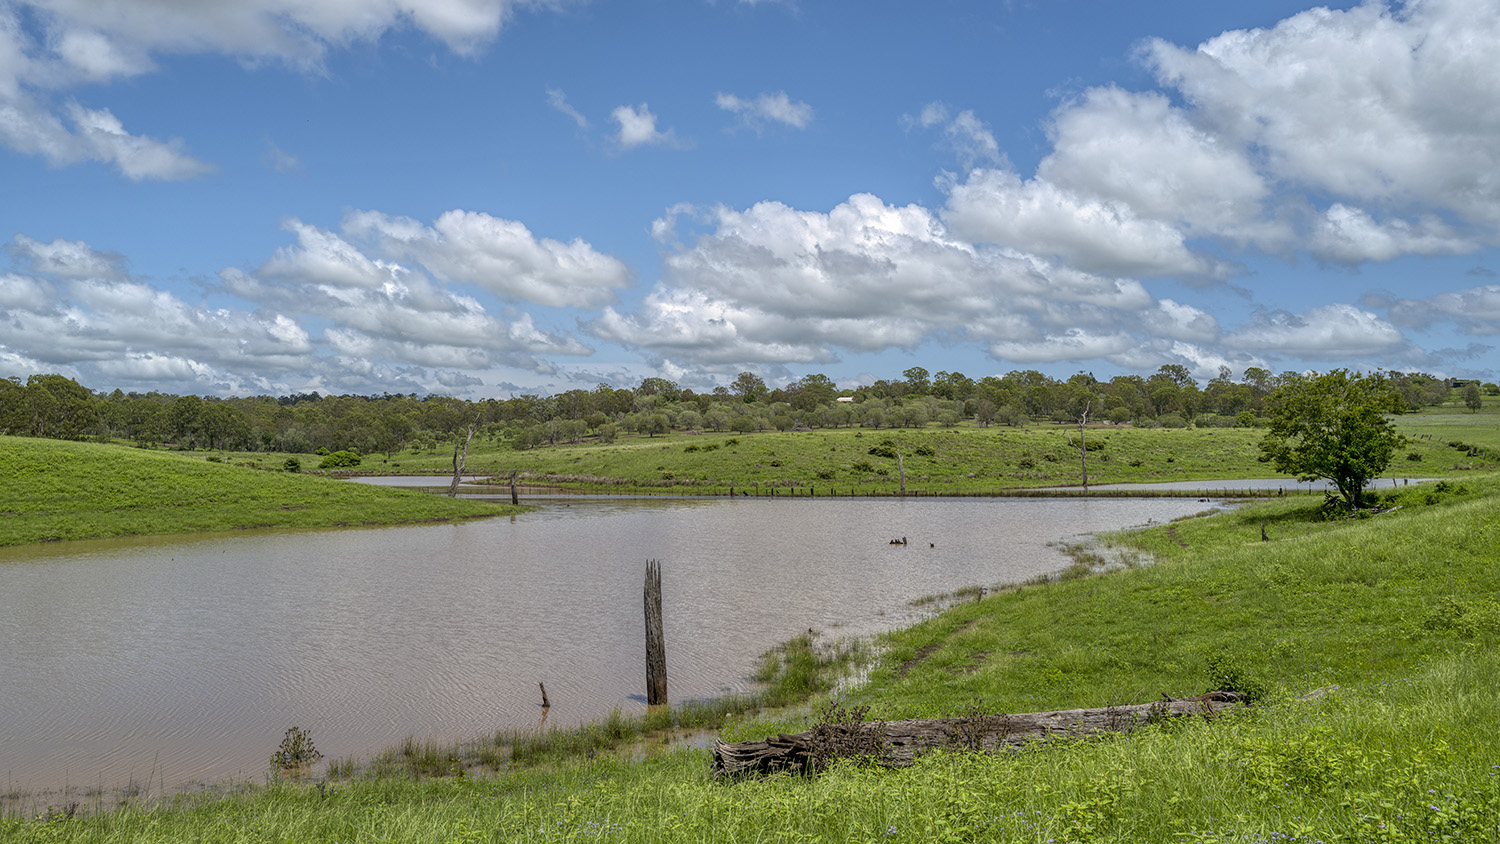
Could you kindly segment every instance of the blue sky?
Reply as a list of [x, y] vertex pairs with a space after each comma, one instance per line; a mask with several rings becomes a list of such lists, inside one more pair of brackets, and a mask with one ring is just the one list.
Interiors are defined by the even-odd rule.
[[418, 392], [480, 397], [632, 384], [657, 374], [702, 391], [751, 369], [775, 385], [818, 371], [849, 387], [917, 366], [981, 376], [1020, 369], [1108, 376], [1182, 363], [1203, 380], [1226, 368], [1413, 370], [1496, 381], [1500, 366], [1500, 3], [1490, 0], [1357, 4], [942, 0], [928, 3], [743, 0], [0, 0], [0, 377], [59, 371], [93, 388], [209, 394]]

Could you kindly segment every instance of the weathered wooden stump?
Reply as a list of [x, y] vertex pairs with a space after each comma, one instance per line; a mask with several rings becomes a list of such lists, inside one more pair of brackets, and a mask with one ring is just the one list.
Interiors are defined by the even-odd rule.
[[663, 627], [660, 566], [656, 560], [649, 560], [647, 564], [644, 593], [646, 640], [646, 676], [648, 705], [654, 706], [667, 703], [667, 678]]

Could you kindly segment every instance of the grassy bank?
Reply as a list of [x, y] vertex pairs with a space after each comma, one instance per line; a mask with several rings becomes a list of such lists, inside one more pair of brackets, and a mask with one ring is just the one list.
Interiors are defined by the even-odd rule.
[[[1081, 485], [1082, 472], [1076, 427], [1047, 424], [1016, 428], [955, 427], [880, 431], [840, 429], [788, 432], [675, 434], [657, 437], [623, 437], [611, 444], [585, 442], [514, 451], [497, 442], [481, 442], [471, 449], [467, 466], [475, 473], [506, 478], [514, 470], [526, 481], [558, 485], [582, 492], [633, 492], [722, 495], [727, 492], [808, 496], [894, 494], [901, 488], [901, 469], [905, 469], [907, 490], [914, 493], [972, 495], [1060, 485]], [[1086, 431], [1090, 484], [1214, 480], [1276, 476], [1258, 457], [1259, 432], [1253, 429], [1156, 429], [1100, 428]], [[1435, 437], [1412, 442], [1388, 474], [1451, 477], [1500, 462], [1490, 455], [1470, 459]], [[392, 459], [367, 458], [360, 472], [402, 474], [443, 473], [452, 455], [408, 453]]]
[[137, 450], [128, 447], [0, 436], [0, 546], [47, 541], [272, 527], [307, 528], [352, 525], [382, 525], [486, 517], [509, 511], [492, 504], [374, 488], [303, 475], [207, 461], [173, 453]]
[[[517, 451], [497, 439], [476, 439], [467, 462], [473, 472], [507, 477], [509, 473], [586, 492], [641, 492], [725, 494], [731, 489], [752, 494], [841, 495], [892, 494], [899, 490], [904, 465], [908, 491], [937, 494], [982, 494], [1045, 486], [1081, 484], [1082, 468], [1075, 425], [1036, 423], [1019, 427], [964, 425], [907, 429], [842, 428], [787, 432], [725, 433], [673, 433], [662, 436], [623, 436], [611, 444], [585, 440]], [[1261, 430], [1249, 428], [1140, 428], [1100, 425], [1085, 431], [1090, 484], [1237, 479], [1274, 476], [1268, 465], [1257, 460]], [[1386, 474], [1450, 478], [1500, 465], [1500, 399], [1490, 398], [1478, 414], [1456, 402], [1397, 417], [1397, 426], [1412, 438]], [[366, 458], [359, 471], [402, 474], [445, 473], [451, 465], [451, 450], [420, 450]], [[1451, 446], [1454, 441], [1491, 450], [1475, 454]]]
[[[844, 762], [821, 776], [721, 782], [709, 776], [703, 751], [653, 745], [642, 762], [605, 755], [519, 768], [497, 777], [391, 776], [307, 784], [280, 783], [216, 799], [184, 798], [175, 808], [127, 808], [97, 816], [0, 821], [0, 839], [19, 841], [412, 841], [1010, 841], [1061, 842], [1482, 841], [1500, 838], [1500, 740], [1492, 726], [1500, 716], [1500, 601], [1499, 479], [1470, 475], [1460, 485], [1402, 489], [1381, 516], [1322, 522], [1311, 499], [1256, 503], [1230, 513], [1109, 538], [1157, 561], [1152, 565], [1092, 576], [1081, 566], [1062, 581], [1003, 590], [893, 636], [869, 682], [843, 701], [871, 706], [875, 717], [1098, 706], [1233, 686], [1259, 696], [1253, 709], [1225, 718], [1149, 726], [1125, 738], [1037, 748], [993, 758], [943, 752], [900, 772]], [[776, 720], [739, 721], [724, 732], [737, 739], [806, 727], [811, 716], [788, 714]]]

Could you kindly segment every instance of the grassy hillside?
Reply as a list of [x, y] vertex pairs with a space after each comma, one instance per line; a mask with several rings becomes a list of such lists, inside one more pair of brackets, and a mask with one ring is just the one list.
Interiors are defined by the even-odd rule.
[[[586, 442], [515, 451], [497, 442], [476, 439], [466, 464], [472, 472], [505, 478], [513, 470], [532, 480], [563, 485], [582, 491], [723, 494], [729, 490], [800, 495], [892, 494], [900, 488], [900, 452], [910, 492], [966, 494], [1081, 483], [1076, 426], [1044, 424], [1018, 428], [967, 426], [894, 430], [826, 429], [798, 432], [672, 434], [658, 437], [628, 436], [609, 444]], [[1155, 482], [1268, 477], [1276, 474], [1257, 459], [1260, 431], [1253, 429], [1141, 429], [1101, 427], [1086, 432], [1090, 484]], [[1491, 465], [1499, 461], [1489, 457], [1469, 459], [1435, 438], [1416, 441], [1401, 452], [1389, 473], [1443, 477], [1460, 471], [1455, 464]], [[393, 457], [369, 456], [355, 472], [378, 474], [446, 473], [451, 470], [451, 452], [407, 452]], [[265, 455], [243, 454], [232, 459], [275, 461]]]
[[399, 523], [483, 517], [508, 511], [490, 504], [388, 490], [301, 475], [205, 461], [172, 453], [143, 451], [126, 447], [0, 436], [0, 546], [43, 541], [265, 527], [317, 527]]
[[[1031, 710], [1140, 701], [1228, 685], [1260, 695], [1253, 709], [1224, 718], [1148, 726], [1125, 738], [1039, 747], [996, 757], [943, 752], [897, 772], [850, 761], [814, 778], [788, 776], [737, 782], [714, 781], [702, 750], [657, 745], [640, 762], [605, 757], [484, 777], [343, 779], [312, 785], [284, 782], [224, 797], [184, 799], [176, 808], [128, 808], [98, 816], [0, 820], [0, 838], [9, 841], [367, 841], [442, 842], [537, 841], [801, 841], [1250, 842], [1487, 841], [1500, 839], [1500, 699], [1499, 519], [1500, 478], [1473, 476], [1440, 488], [1406, 488], [1385, 502], [1388, 512], [1359, 520], [1320, 521], [1310, 499], [1258, 503], [1216, 516], [1110, 538], [1118, 548], [1156, 556], [1156, 563], [1093, 576], [1083, 565], [1059, 582], [999, 591], [890, 638], [870, 681], [843, 701], [871, 706], [874, 717]], [[741, 723], [728, 733], [736, 739], [807, 727], [812, 718], [792, 713], [777, 720]]]

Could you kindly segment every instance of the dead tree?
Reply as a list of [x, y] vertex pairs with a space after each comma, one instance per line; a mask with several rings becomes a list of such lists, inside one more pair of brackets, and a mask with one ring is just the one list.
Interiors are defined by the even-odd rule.
[[448, 492], [448, 497], [456, 497], [461, 477], [465, 470], [467, 454], [471, 440], [475, 433], [479, 421], [477, 417], [474, 422], [468, 427], [467, 434], [461, 445], [462, 450], [460, 454], [460, 445], [456, 442], [453, 460], [453, 477]]
[[956, 718], [822, 724], [807, 732], [736, 743], [717, 742], [714, 749], [714, 772], [719, 775], [765, 774], [786, 770], [811, 773], [819, 769], [830, 756], [843, 755], [829, 750], [848, 746], [888, 767], [907, 767], [921, 754], [941, 747], [995, 753], [1054, 738], [1088, 738], [1110, 733], [1127, 733], [1138, 726], [1155, 720], [1190, 715], [1214, 716], [1240, 705], [1240, 696], [1234, 692], [1214, 691], [1193, 698], [1161, 700], [1142, 704], [1019, 714], [974, 715]]
[[1091, 401], [1086, 401], [1079, 420], [1079, 448], [1082, 466], [1082, 481], [1084, 493], [1088, 491], [1087, 452], [1085, 437], [1085, 432]]

